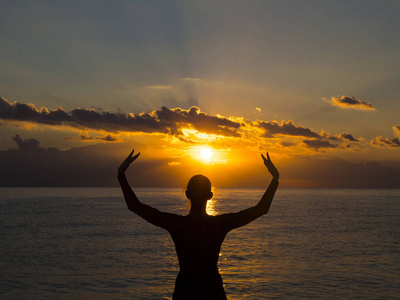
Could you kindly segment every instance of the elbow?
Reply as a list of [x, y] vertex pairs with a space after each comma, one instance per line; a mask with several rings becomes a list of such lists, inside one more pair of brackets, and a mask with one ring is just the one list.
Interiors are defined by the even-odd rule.
[[132, 205], [127, 204], [127, 207], [129, 211], [134, 212], [135, 212], [135, 207]]
[[258, 210], [261, 216], [267, 214], [269, 210], [270, 206], [271, 205], [259, 205]]
[[141, 212], [142, 206], [140, 204], [136, 203], [129, 203], [131, 204], [127, 204], [127, 206], [128, 210], [137, 214], [140, 210]]

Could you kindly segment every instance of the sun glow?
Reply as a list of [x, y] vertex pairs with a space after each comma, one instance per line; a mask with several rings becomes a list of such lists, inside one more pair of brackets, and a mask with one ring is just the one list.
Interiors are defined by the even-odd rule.
[[209, 148], [202, 148], [200, 154], [203, 159], [207, 161], [211, 160], [210, 159], [213, 155], [213, 153], [211, 149]]

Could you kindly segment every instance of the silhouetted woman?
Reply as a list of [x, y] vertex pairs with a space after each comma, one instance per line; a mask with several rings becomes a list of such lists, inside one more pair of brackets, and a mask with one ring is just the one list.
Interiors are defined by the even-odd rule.
[[202, 175], [195, 175], [189, 181], [187, 186], [186, 195], [191, 202], [191, 208], [189, 214], [185, 216], [162, 212], [140, 202], [130, 187], [124, 173], [132, 162], [138, 157], [140, 153], [133, 156], [133, 150], [118, 169], [118, 177], [128, 208], [150, 223], [165, 229], [169, 232], [174, 242], [179, 262], [180, 271], [176, 279], [175, 289], [173, 295], [174, 300], [183, 299], [187, 300], [196, 299], [226, 299], [222, 280], [217, 265], [221, 245], [227, 233], [231, 230], [245, 225], [267, 213], [278, 185], [279, 173], [271, 161], [268, 153], [266, 158], [262, 155], [264, 163], [273, 177], [270, 185], [257, 205], [240, 212], [211, 216], [206, 213], [207, 201], [213, 197], [211, 190], [211, 184], [208, 178]]

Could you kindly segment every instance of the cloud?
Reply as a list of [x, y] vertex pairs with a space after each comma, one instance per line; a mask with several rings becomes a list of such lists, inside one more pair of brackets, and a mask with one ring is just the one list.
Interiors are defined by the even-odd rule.
[[375, 146], [387, 147], [392, 148], [396, 148], [400, 147], [400, 140], [397, 138], [389, 139], [391, 138], [385, 138], [381, 136], [379, 136], [372, 140], [371, 139], [371, 144]]
[[181, 78], [181, 80], [186, 81], [194, 82], [198, 82], [203, 81], [203, 80], [199, 78], [195, 78], [185, 77], [186, 78]]
[[104, 136], [98, 137], [95, 137], [95, 139], [109, 142], [114, 142], [119, 140], [114, 136], [108, 135]]
[[324, 131], [321, 131], [321, 136], [326, 139], [330, 141], [340, 142], [340, 141], [345, 142], [347, 143], [342, 144], [342, 145], [341, 149], [346, 150], [346, 149], [359, 150], [358, 148], [352, 148], [352, 146], [348, 143], [351, 142], [360, 143], [364, 141], [364, 138], [360, 137], [361, 138], [354, 138], [350, 133], [344, 132], [340, 134], [334, 135], [331, 134]]
[[117, 136], [109, 134], [101, 136], [98, 136], [92, 137], [86, 132], [82, 132], [77, 138], [73, 137], [72, 140], [89, 141], [100, 141], [113, 142], [120, 141]]
[[389, 138], [385, 138], [381, 136], [376, 137], [375, 139], [371, 140], [371, 144], [375, 146], [385, 147], [392, 148], [399, 148], [400, 146], [400, 139], [399, 141], [400, 135], [400, 125], [394, 125], [392, 128], [394, 132], [394, 134], [399, 138], [395, 138], [397, 137], [391, 139]]
[[205, 133], [236, 137], [241, 136], [238, 130], [241, 126], [240, 122], [230, 120], [227, 118], [219, 116], [211, 116], [201, 112], [198, 107], [191, 107], [188, 111], [180, 108], [170, 109], [163, 107], [159, 110], [155, 110], [150, 113], [145, 112], [138, 114], [111, 113], [107, 111], [102, 111], [98, 112], [93, 109], [86, 109], [78, 108], [74, 109], [70, 112], [65, 112], [60, 106], [53, 110], [42, 108], [39, 110], [32, 104], [25, 104], [17, 102], [11, 103], [4, 98], [0, 98], [0, 119], [18, 121], [31, 122], [55, 126], [68, 126], [83, 129], [89, 129], [106, 131], [111, 132], [129, 132], [160, 133], [176, 135], [182, 135], [181, 128], [192, 128]]
[[[183, 187], [188, 174], [180, 172], [179, 166], [169, 167], [167, 162], [171, 162], [171, 158], [149, 158], [146, 154], [150, 153], [147, 146], [134, 141], [127, 143], [102, 143], [63, 150], [52, 148], [42, 149], [35, 138], [22, 139], [18, 137], [13, 139], [17, 144], [18, 149], [12, 149], [0, 152], [0, 163], [1, 167], [0, 178], [0, 186], [27, 186], [58, 187], [103, 187], [118, 186], [116, 171], [121, 162], [132, 149], [143, 154], [135, 163], [135, 172], [128, 172], [127, 176], [133, 186], [172, 187]], [[26, 149], [20, 145], [35, 145]], [[42, 150], [36, 151], [38, 147]]]
[[400, 137], [400, 125], [396, 125], [392, 127], [395, 134], [399, 139]]
[[277, 121], [270, 122], [262, 121], [255, 122], [256, 126], [265, 130], [263, 136], [269, 138], [275, 137], [276, 135], [297, 136], [307, 137], [314, 138], [320, 138], [319, 134], [309, 129], [302, 126], [296, 126], [292, 120], [286, 121], [288, 122], [282, 121], [280, 125]]
[[317, 150], [321, 148], [326, 149], [333, 148], [337, 148], [337, 146], [336, 145], [331, 143], [327, 140], [303, 140], [302, 142], [309, 148], [311, 148]]
[[[286, 147], [301, 146], [296, 138], [306, 138], [304, 144], [310, 149], [345, 149], [334, 144], [341, 141], [348, 142], [361, 142], [362, 138], [356, 139], [349, 133], [345, 132], [335, 135], [322, 131], [320, 135], [311, 129], [295, 124], [292, 120], [279, 122], [275, 121], [271, 122], [260, 120], [254, 122], [246, 121], [242, 118], [227, 117], [219, 115], [209, 115], [201, 111], [198, 107], [194, 106], [189, 109], [160, 107], [161, 109], [137, 114], [117, 112], [112, 113], [105, 110], [89, 108], [76, 108], [67, 113], [60, 106], [53, 110], [46, 108], [37, 109], [34, 104], [25, 104], [17, 102], [12, 103], [0, 97], [0, 120], [12, 124], [44, 124], [50, 126], [74, 128], [78, 129], [81, 133], [78, 137], [72, 139], [83, 141], [101, 141], [114, 142], [119, 141], [118, 135], [125, 132], [130, 133], [159, 133], [172, 137], [177, 141], [188, 143], [201, 143], [220, 140], [224, 138], [236, 138], [240, 141], [259, 142], [261, 138], [278, 140], [280, 147]], [[92, 136], [88, 134], [91, 130], [103, 135]]]
[[172, 86], [168, 85], [153, 85], [152, 86], [148, 86], [144, 87], [147, 89], [158, 90], [172, 90], [173, 88]]
[[285, 174], [286, 180], [291, 181], [293, 185], [301, 187], [313, 187], [370, 188], [400, 188], [400, 173], [399, 164], [390, 164], [390, 166], [385, 166], [375, 161], [370, 161], [358, 163], [339, 159], [324, 159], [313, 157], [296, 157], [288, 160], [285, 164], [281, 165], [279, 170], [281, 174]]
[[239, 137], [242, 135], [237, 131], [242, 125], [242, 123], [230, 120], [224, 117], [218, 116], [210, 116], [204, 113], [202, 113], [198, 107], [192, 107], [188, 110], [180, 109], [182, 108], [169, 109], [163, 106], [160, 111], [156, 111], [157, 119], [170, 125], [170, 128], [173, 128], [172, 132], [176, 133], [186, 126], [192, 127], [198, 131], [206, 133], [226, 136]]
[[285, 147], [291, 147], [295, 145], [296, 145], [296, 143], [285, 141], [280, 141], [279, 144], [280, 146]]
[[[149, 148], [136, 142], [130, 143], [103, 143], [65, 150], [50, 151], [41, 147], [39, 141], [33, 138], [23, 139], [14, 135], [14, 140], [18, 148], [0, 152], [0, 186], [91, 186], [119, 186], [115, 175], [117, 167], [132, 148], [143, 154], [135, 163], [135, 172], [126, 173], [133, 186], [166, 186], [184, 187], [191, 175], [196, 172], [196, 167], [189, 161], [167, 158], [156, 159], [147, 155]], [[284, 162], [277, 160], [277, 165], [281, 173], [282, 185], [298, 187], [353, 187], [400, 188], [400, 170], [395, 168], [395, 164], [383, 166], [377, 162], [351, 163], [347, 161], [335, 159], [324, 159], [312, 157], [292, 157]], [[265, 176], [265, 170], [261, 167], [259, 159], [256, 166], [246, 164], [245, 171], [237, 172], [237, 165], [218, 166], [215, 170], [218, 174], [213, 181], [217, 186], [238, 187], [260, 187], [265, 186], [265, 178], [260, 172]], [[39, 148], [44, 150], [35, 151]]]
[[338, 135], [336, 135], [337, 138], [341, 140], [355, 142], [360, 142], [360, 139], [357, 139], [353, 137], [350, 133], [342, 132], [344, 133], [342, 133]]
[[19, 151], [30, 152], [44, 151], [44, 149], [38, 146], [40, 145], [39, 141], [33, 138], [23, 140], [23, 138], [22, 140], [18, 134], [11, 139], [17, 143], [18, 149]]
[[47, 108], [41, 108], [40, 111], [36, 109], [35, 105], [31, 104], [25, 104], [17, 102], [11, 103], [7, 100], [1, 97], [0, 98], [0, 118], [6, 120], [24, 121], [31, 122], [41, 123], [51, 125], [59, 125], [63, 123], [71, 120], [71, 116], [64, 112], [61, 107], [58, 107], [54, 110], [49, 111]]
[[27, 139], [23, 139], [17, 134], [11, 138], [17, 145], [17, 149], [15, 151], [28, 153], [29, 152], [45, 152], [50, 151], [54, 152], [59, 150], [55, 148], [45, 148], [39, 147], [40, 143], [37, 139], [31, 138]]
[[368, 103], [365, 101], [357, 98], [353, 96], [339, 96], [337, 97], [331, 97], [330, 101], [329, 99], [323, 98], [325, 101], [330, 102], [332, 106], [338, 106], [343, 108], [347, 108], [359, 110], [375, 110], [375, 108], [372, 104]]

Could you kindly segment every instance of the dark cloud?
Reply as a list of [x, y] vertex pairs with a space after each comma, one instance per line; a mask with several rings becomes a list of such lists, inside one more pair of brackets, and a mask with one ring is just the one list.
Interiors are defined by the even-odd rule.
[[338, 137], [338, 135], [335, 136], [322, 130], [321, 133], [321, 137], [322, 137], [329, 140], [334, 141], [338, 141], [342, 140]]
[[353, 96], [340, 96], [336, 97], [331, 97], [331, 100], [323, 99], [328, 101], [334, 106], [338, 106], [344, 108], [350, 108], [360, 110], [375, 110], [375, 108], [372, 104], [368, 103], [364, 100], [359, 99]]
[[400, 125], [396, 125], [392, 127], [395, 134], [399, 139], [400, 137]]
[[55, 148], [45, 148], [39, 147], [40, 143], [37, 139], [31, 138], [27, 139], [23, 139], [17, 134], [11, 138], [17, 145], [17, 149], [14, 151], [25, 152], [46, 152], [50, 151], [55, 152], [59, 150]]
[[280, 141], [279, 144], [280, 146], [285, 147], [291, 147], [295, 145], [296, 145], [296, 143], [285, 141]]
[[359, 139], [353, 137], [350, 133], [345, 132], [333, 136], [333, 135], [324, 131], [322, 131], [321, 134], [322, 137], [331, 141], [335, 141], [354, 142], [360, 142], [364, 140], [363, 138], [359, 138]]
[[[132, 148], [142, 153], [139, 160], [135, 161], [134, 172], [126, 173], [133, 187], [139, 186], [158, 187], [167, 186], [184, 187], [191, 175], [197, 172], [197, 168], [190, 161], [165, 159], [146, 158], [147, 147], [136, 142], [128, 143], [103, 143], [65, 150], [50, 151], [41, 147], [37, 140], [31, 138], [25, 139], [15, 136], [14, 140], [18, 149], [0, 151], [0, 186], [10, 186], [19, 187], [24, 186], [69, 187], [101, 187], [118, 186], [116, 171], [119, 165]], [[321, 159], [310, 157], [294, 157], [282, 163], [277, 159], [276, 164], [281, 173], [282, 186], [309, 187], [315, 187], [400, 188], [400, 172], [398, 164], [396, 169], [394, 164], [384, 166], [377, 162], [356, 163], [335, 159]], [[237, 187], [265, 187], [265, 169], [260, 166], [258, 161], [257, 166], [250, 166], [246, 164], [245, 168], [238, 170], [236, 165], [215, 168], [216, 176], [211, 180], [216, 186]], [[30, 145], [29, 150], [23, 151], [23, 145]], [[35, 151], [38, 147], [44, 150]]]
[[[262, 129], [261, 137], [268, 138], [300, 137], [309, 139], [304, 141], [307, 147], [315, 149], [326, 148], [338, 148], [328, 141], [360, 142], [346, 131], [336, 136], [323, 131], [319, 134], [308, 128], [297, 125], [291, 120], [279, 123], [275, 121], [269, 122], [265, 121], [247, 122], [227, 117], [207, 115], [194, 106], [187, 110], [180, 108], [174, 108], [170, 109], [165, 107], [151, 112], [145, 112], [138, 114], [126, 114], [121, 112], [111, 113], [104, 110], [100, 111], [90, 108], [85, 109], [81, 108], [74, 109], [70, 112], [65, 112], [61, 107], [51, 110], [44, 108], [38, 109], [32, 104], [24, 104], [17, 102], [11, 103], [4, 98], [0, 98], [0, 119], [6, 120], [31, 122], [53, 126], [67, 126], [77, 128], [83, 132], [77, 139], [83, 141], [95, 140], [113, 142], [118, 141], [117, 134], [123, 132], [161, 133], [175, 136], [182, 142], [197, 143], [197, 137], [190, 137], [184, 129], [192, 129], [202, 133], [218, 135], [228, 137], [241, 137], [246, 135], [246, 130], [254, 128]], [[99, 131], [105, 134], [102, 136], [90, 136], [85, 132], [90, 130]], [[286, 141], [282, 140], [279, 146], [286, 147], [294, 146], [293, 141]]]
[[400, 135], [400, 125], [394, 125], [392, 128], [394, 132], [394, 134], [399, 138], [396, 138], [396, 137], [392, 139], [388, 138], [385, 138], [381, 136], [376, 137], [375, 139], [371, 140], [371, 144], [375, 146], [387, 147], [392, 148], [396, 148], [400, 147], [400, 139], [399, 141]]
[[339, 159], [322, 159], [311, 157], [296, 157], [290, 159], [280, 167], [280, 173], [286, 175], [283, 177], [294, 185], [305, 187], [350, 188], [400, 188], [400, 173], [399, 164], [392, 163], [385, 166], [378, 162], [373, 161], [358, 163], [351, 162]]
[[77, 137], [79, 138], [72, 137], [74, 138], [70, 138], [73, 140], [78, 139], [76, 140], [87, 141], [92, 140], [91, 136], [88, 133], [84, 132]]
[[317, 140], [305, 140], [301, 141], [309, 148], [312, 148], [316, 150], [320, 149], [321, 148], [326, 149], [333, 148], [337, 148], [337, 146], [336, 145], [331, 143], [327, 140], [321, 140], [315, 139]]
[[309, 129], [302, 126], [296, 126], [291, 119], [286, 122], [282, 121], [280, 125], [277, 121], [269, 122], [261, 121], [254, 123], [259, 127], [265, 130], [263, 136], [269, 138], [275, 137], [277, 135], [298, 136], [314, 138], [320, 138], [319, 134]]
[[22, 140], [18, 134], [13, 137], [12, 136], [12, 140], [16, 142], [18, 148], [17, 149], [18, 151], [31, 152], [44, 151], [44, 149], [40, 147], [39, 146], [40, 142], [37, 140], [33, 138]]
[[0, 98], [0, 119], [31, 122], [57, 126], [61, 125], [74, 127], [82, 129], [104, 130], [110, 132], [129, 132], [162, 133], [180, 135], [182, 128], [192, 128], [205, 133], [236, 137], [240, 136], [238, 130], [242, 124], [223, 117], [215, 116], [210, 116], [201, 112], [198, 107], [193, 107], [188, 110], [180, 109], [182, 108], [170, 109], [163, 107], [150, 113], [133, 114], [113, 113], [106, 111], [102, 111], [98, 112], [93, 109], [85, 109], [77, 108], [69, 112], [65, 112], [60, 106], [54, 110], [49, 110], [46, 108], [37, 109], [33, 104], [25, 104], [17, 102], [11, 103], [4, 98]]
[[178, 131], [186, 126], [190, 126], [199, 131], [202, 132], [221, 135], [228, 136], [239, 137], [241, 136], [237, 131], [243, 124], [228, 119], [223, 117], [211, 116], [201, 112], [198, 107], [192, 107], [188, 110], [180, 109], [182, 108], [169, 109], [163, 106], [160, 111], [156, 111], [157, 117], [161, 122], [165, 122], [168, 124], [175, 124], [174, 129]]
[[118, 140], [115, 136], [107, 135], [106, 136], [98, 137], [96, 137], [96, 139], [105, 141], [110, 142], [114, 142]]
[[385, 138], [381, 136], [379, 136], [372, 140], [371, 139], [371, 144], [375, 146], [387, 147], [392, 148], [396, 148], [400, 147], [400, 140], [397, 138], [389, 139], [391, 138]]
[[[142, 152], [140, 159], [135, 162], [135, 172], [128, 172], [128, 177], [133, 186], [155, 186], [183, 187], [185, 179], [179, 170], [170, 170], [167, 159], [146, 158], [146, 146], [137, 142], [123, 143], [103, 143], [64, 150], [53, 150], [40, 148], [36, 139], [24, 139], [21, 144], [20, 138], [14, 138], [18, 148], [0, 152], [0, 186], [5, 187], [97, 187], [105, 187], [118, 186], [117, 175], [117, 168], [133, 147], [138, 152]], [[30, 147], [29, 151], [25, 148], [20, 149], [20, 145], [28, 145], [37, 145]], [[37, 151], [38, 146], [41, 150]]]
[[350, 134], [345, 132], [342, 133], [338, 135], [336, 135], [337, 138], [341, 140], [355, 142], [360, 142], [360, 140], [355, 138]]
[[74, 140], [87, 141], [91, 141], [96, 140], [100, 141], [113, 142], [119, 141], [119, 139], [115, 136], [108, 134], [107, 135], [91, 137], [88, 133], [84, 132], [77, 137], [79, 138], [70, 138]]
[[70, 116], [62, 110], [62, 108], [58, 107], [54, 110], [49, 111], [48, 109], [42, 107], [40, 111], [32, 104], [25, 104], [17, 102], [11, 103], [7, 100], [1, 97], [0, 98], [0, 118], [6, 120], [26, 121], [46, 124], [53, 125], [59, 125], [63, 123], [72, 120]]

